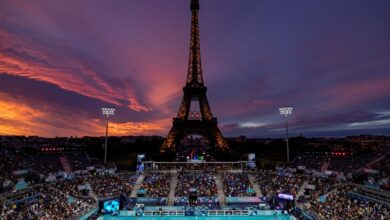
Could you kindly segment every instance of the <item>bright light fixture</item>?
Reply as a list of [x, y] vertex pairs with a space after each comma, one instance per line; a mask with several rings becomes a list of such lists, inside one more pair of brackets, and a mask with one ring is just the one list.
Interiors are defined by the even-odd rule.
[[287, 118], [287, 115], [292, 114], [292, 112], [293, 108], [291, 106], [287, 106], [285, 107], [280, 107], [279, 110], [281, 115], [285, 115]]
[[111, 115], [114, 115], [115, 111], [115, 108], [108, 107], [104, 107], [100, 110], [102, 110], [102, 114], [107, 116], [107, 117]]

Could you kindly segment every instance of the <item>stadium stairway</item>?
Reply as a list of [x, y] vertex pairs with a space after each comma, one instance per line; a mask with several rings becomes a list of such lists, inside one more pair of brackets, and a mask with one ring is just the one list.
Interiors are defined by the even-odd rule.
[[172, 175], [171, 173], [170, 185], [170, 189], [168, 199], [168, 205], [173, 206], [174, 204], [175, 192], [177, 185], [178, 179], [178, 175], [177, 173], [173, 173]]
[[296, 198], [298, 198], [302, 195], [304, 194], [307, 183], [308, 185], [307, 181], [304, 181], [296, 195]]
[[72, 172], [72, 169], [69, 162], [67, 157], [65, 156], [60, 156], [59, 159], [62, 166], [65, 172], [69, 173]]
[[369, 166], [373, 164], [378, 163], [387, 157], [385, 156], [387, 155], [381, 155], [381, 156], [369, 162], [368, 165]]
[[85, 184], [89, 190], [89, 195], [97, 201], [98, 201], [98, 197], [97, 196], [93, 190], [93, 189], [90, 184], [91, 183], [87, 183]]
[[138, 191], [141, 187], [144, 179], [144, 175], [142, 173], [138, 178], [134, 185], [134, 187], [130, 195], [130, 197], [137, 197], [137, 193]]
[[329, 164], [329, 162], [325, 161], [324, 162], [321, 166], [320, 170], [323, 172], [327, 170], [328, 170]]
[[252, 174], [248, 174], [248, 177], [253, 189], [255, 192], [257, 197], [263, 197], [263, 196], [259, 187], [259, 185], [256, 180], [254, 176]]
[[220, 205], [226, 205], [226, 202], [224, 193], [223, 188], [223, 184], [221, 174], [216, 174], [215, 177], [215, 181], [217, 189], [218, 195], [220, 199]]

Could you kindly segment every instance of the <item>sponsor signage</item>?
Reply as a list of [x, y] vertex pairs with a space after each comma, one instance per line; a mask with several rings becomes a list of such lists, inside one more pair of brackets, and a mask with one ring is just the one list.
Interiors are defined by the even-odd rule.
[[293, 196], [288, 194], [279, 193], [278, 196], [278, 198], [282, 199], [291, 200], [291, 201], [294, 200]]
[[137, 203], [163, 203], [167, 201], [168, 200], [164, 197], [138, 197], [137, 199]]
[[227, 197], [226, 199], [227, 203], [259, 203], [261, 202], [259, 198], [257, 197]]

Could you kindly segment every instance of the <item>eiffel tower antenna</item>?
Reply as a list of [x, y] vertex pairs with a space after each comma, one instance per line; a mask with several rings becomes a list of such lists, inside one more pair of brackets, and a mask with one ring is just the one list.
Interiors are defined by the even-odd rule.
[[[227, 143], [217, 125], [217, 118], [213, 117], [206, 94], [207, 89], [204, 85], [202, 69], [201, 63], [200, 46], [199, 21], [198, 17], [199, 7], [199, 0], [191, 0], [190, 8], [192, 13], [191, 22], [190, 52], [189, 57], [188, 70], [186, 84], [183, 90], [184, 94], [182, 100], [177, 117], [173, 119], [173, 125], [166, 138], [161, 148], [161, 152], [170, 151], [175, 151], [180, 144], [180, 140], [184, 137], [191, 134], [198, 134], [207, 138], [215, 149], [219, 151], [228, 151], [229, 149]], [[193, 114], [190, 110], [192, 101], [198, 101], [200, 110], [199, 114]]]

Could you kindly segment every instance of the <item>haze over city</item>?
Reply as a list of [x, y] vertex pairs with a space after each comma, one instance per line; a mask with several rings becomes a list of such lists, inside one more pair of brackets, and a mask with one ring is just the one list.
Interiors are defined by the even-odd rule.
[[[221, 1], [207, 1], [207, 7], [202, 4], [200, 12], [200, 36], [203, 73], [213, 114], [218, 117], [219, 125], [224, 136], [281, 137], [284, 133], [284, 118], [278, 112], [278, 106], [290, 105], [295, 108], [289, 122], [291, 135], [320, 136], [339, 136], [355, 134], [390, 134], [390, 26], [389, 1], [334, 1], [289, 1], [225, 0]], [[116, 115], [111, 118], [110, 135], [166, 135], [177, 113], [187, 72], [190, 19], [188, 1], [175, 0], [125, 1], [9, 1], [0, 1], [0, 135], [76, 136], [104, 136], [105, 122], [100, 110], [103, 105], [116, 107]]]

